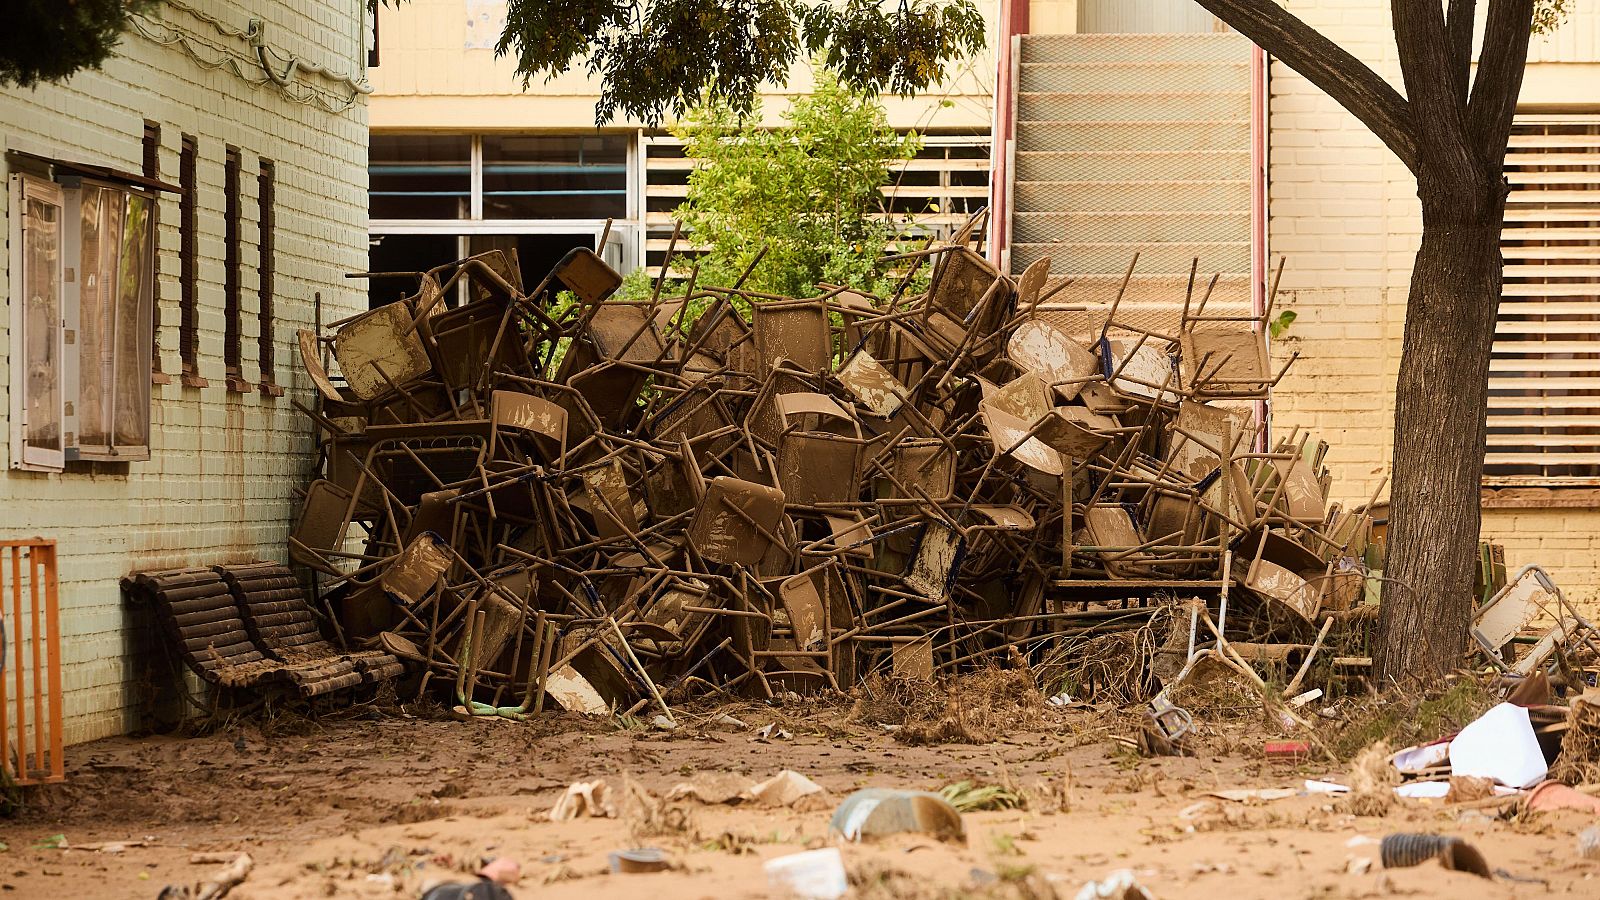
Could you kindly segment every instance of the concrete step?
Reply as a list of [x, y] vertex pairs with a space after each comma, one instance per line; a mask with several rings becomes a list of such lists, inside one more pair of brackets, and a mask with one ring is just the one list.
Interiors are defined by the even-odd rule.
[[1086, 181], [1016, 182], [1013, 192], [1013, 209], [1022, 212], [1047, 212], [1068, 213], [1092, 211], [1109, 212], [1247, 212], [1251, 205], [1250, 182], [1246, 180], [1220, 181]]
[[1023, 62], [1100, 63], [1139, 62], [1166, 60], [1226, 62], [1248, 61], [1252, 43], [1238, 33], [1147, 34], [1034, 34], [1022, 36], [1020, 57]]
[[1012, 240], [1019, 243], [1044, 243], [1067, 240], [1095, 243], [1127, 242], [1137, 244], [1192, 241], [1248, 239], [1252, 217], [1248, 211], [1195, 212], [1111, 212], [1062, 213], [1016, 212], [1012, 220]]
[[1012, 268], [1019, 271], [1040, 258], [1050, 257], [1052, 275], [1101, 275], [1123, 271], [1138, 253], [1137, 271], [1152, 274], [1186, 274], [1197, 256], [1200, 261], [1200, 271], [1206, 279], [1213, 273], [1248, 275], [1250, 268], [1250, 243], [1247, 239], [1232, 242], [1110, 243], [1014, 243], [1011, 248]]
[[1066, 92], [1025, 92], [1018, 94], [1018, 120], [1146, 121], [1192, 119], [1248, 121], [1251, 113], [1251, 95], [1247, 89], [1232, 91], [1190, 91], [1183, 85], [1163, 84], [1163, 90], [1146, 91]]
[[1237, 151], [1250, 148], [1250, 123], [1187, 119], [1183, 120], [1136, 122], [1100, 121], [1019, 121], [1016, 127], [1017, 152], [1087, 151]]
[[1192, 181], [1249, 179], [1251, 156], [1247, 150], [1235, 151], [1044, 151], [1023, 151], [1015, 154], [1015, 177], [1020, 181], [1131, 180], [1135, 179]]
[[1023, 63], [1019, 66], [1018, 93], [1041, 92], [1136, 92], [1142, 89], [1155, 92], [1169, 91], [1178, 86], [1187, 91], [1214, 91], [1223, 92], [1249, 90], [1249, 67], [1247, 59], [1236, 63], [1153, 62], [1103, 63]]

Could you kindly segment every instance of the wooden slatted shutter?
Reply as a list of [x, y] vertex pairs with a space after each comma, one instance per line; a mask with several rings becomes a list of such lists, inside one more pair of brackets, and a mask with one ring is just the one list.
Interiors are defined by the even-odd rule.
[[1507, 266], [1491, 367], [1485, 478], [1490, 484], [1600, 485], [1600, 114], [1519, 115], [1514, 127], [1505, 171], [1511, 187], [1501, 245]]

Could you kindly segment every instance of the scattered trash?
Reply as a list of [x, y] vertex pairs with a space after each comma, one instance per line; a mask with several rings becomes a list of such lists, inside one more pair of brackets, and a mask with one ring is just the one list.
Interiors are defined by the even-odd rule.
[[1130, 869], [1115, 870], [1102, 880], [1087, 882], [1075, 896], [1075, 900], [1154, 900], [1153, 894], [1139, 883]]
[[1477, 849], [1459, 838], [1430, 834], [1398, 833], [1385, 836], [1380, 843], [1380, 858], [1385, 868], [1411, 867], [1436, 859], [1446, 869], [1467, 872], [1485, 878], [1493, 878], [1487, 863]]
[[774, 722], [757, 729], [753, 741], [760, 743], [782, 740], [792, 740], [792, 734]]
[[431, 885], [424, 890], [421, 900], [513, 900], [513, 896], [505, 886], [520, 879], [520, 865], [513, 861], [496, 859], [487, 864], [477, 872], [477, 880], [472, 882], [448, 882]]
[[617, 813], [610, 791], [603, 779], [591, 782], [578, 782], [570, 785], [548, 814], [549, 820], [555, 822], [568, 821], [582, 817], [605, 818], [615, 818]]
[[213, 873], [209, 877], [192, 888], [186, 885], [167, 885], [158, 896], [158, 900], [219, 900], [229, 894], [233, 888], [246, 880], [253, 867], [253, 860], [249, 854], [241, 853], [232, 857], [231, 861], [222, 869]]
[[1524, 799], [1525, 808], [1531, 811], [1545, 811], [1561, 809], [1573, 809], [1600, 816], [1600, 798], [1582, 792], [1567, 785], [1552, 780], [1543, 782], [1534, 787]]
[[1237, 802], [1264, 802], [1283, 799], [1298, 796], [1301, 792], [1291, 788], [1262, 788], [1260, 789], [1227, 789], [1208, 791], [1208, 795], [1222, 799]]
[[780, 806], [793, 807], [812, 798], [821, 799], [827, 794], [822, 787], [800, 773], [786, 769], [766, 780], [753, 785], [745, 792], [745, 796], [753, 803], [764, 806]]
[[1591, 860], [1600, 860], [1600, 825], [1591, 825], [1580, 832], [1577, 838], [1577, 849], [1580, 857]]
[[1481, 776], [1514, 788], [1531, 787], [1545, 778], [1548, 768], [1526, 708], [1502, 702], [1465, 727], [1449, 744], [1449, 757], [1452, 775]]
[[1267, 741], [1264, 745], [1264, 754], [1268, 760], [1297, 762], [1308, 760], [1311, 755], [1311, 746], [1309, 742], [1303, 741]]
[[609, 870], [614, 874], [627, 874], [650, 873], [665, 871], [672, 867], [664, 850], [653, 848], [635, 848], [608, 853]]
[[857, 791], [844, 799], [832, 817], [829, 830], [849, 841], [869, 840], [900, 833], [926, 834], [945, 841], [965, 842], [966, 836], [961, 816], [949, 802], [939, 795], [927, 792], [877, 788], [868, 788]]
[[779, 898], [788, 897], [797, 900], [836, 900], [847, 893], [849, 885], [839, 848], [826, 848], [782, 856], [766, 861], [763, 866], [771, 893]]

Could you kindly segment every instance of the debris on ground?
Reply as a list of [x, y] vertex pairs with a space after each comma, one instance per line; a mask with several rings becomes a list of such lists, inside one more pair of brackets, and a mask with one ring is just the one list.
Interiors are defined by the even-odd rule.
[[830, 821], [830, 832], [847, 841], [871, 840], [904, 833], [928, 835], [940, 840], [962, 842], [966, 841], [966, 831], [960, 814], [942, 795], [930, 792], [867, 787], [844, 798]]
[[825, 848], [777, 857], [764, 863], [769, 889], [774, 896], [795, 898], [799, 900], [837, 900], [849, 891], [849, 883], [840, 852], [837, 848]]
[[1380, 843], [1380, 859], [1385, 868], [1409, 867], [1436, 860], [1446, 869], [1467, 872], [1487, 879], [1493, 876], [1482, 854], [1470, 844], [1458, 838], [1432, 834], [1399, 833], [1385, 836]]

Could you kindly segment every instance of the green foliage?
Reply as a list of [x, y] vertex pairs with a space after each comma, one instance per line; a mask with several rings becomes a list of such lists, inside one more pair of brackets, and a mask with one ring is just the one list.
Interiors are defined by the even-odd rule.
[[98, 69], [111, 54], [127, 24], [129, 14], [147, 9], [154, 0], [16, 0], [5, 5], [5, 22], [0, 28], [0, 87], [12, 84], [22, 87], [33, 87], [40, 82], [58, 82], [85, 68]]
[[999, 785], [978, 785], [968, 779], [943, 786], [938, 793], [959, 812], [1014, 809], [1022, 806], [1022, 798], [1012, 791]]
[[1275, 339], [1281, 337], [1297, 319], [1297, 313], [1292, 310], [1284, 310], [1269, 323], [1269, 332], [1271, 337]]
[[924, 90], [945, 78], [949, 64], [984, 48], [985, 24], [973, 0], [903, 0], [889, 5], [879, 0], [577, 0], [509, 0], [506, 26], [496, 53], [514, 57], [524, 85], [568, 71], [581, 59], [603, 83], [595, 113], [600, 125], [620, 114], [652, 125], [705, 104], [725, 106], [742, 116], [752, 112], [761, 83], [783, 84], [802, 46], [825, 57], [826, 65], [856, 89], [870, 94], [886, 89], [905, 94]]
[[1534, 34], [1545, 35], [1552, 33], [1565, 23], [1570, 14], [1571, 0], [1536, 0], [1533, 11], [1532, 20], [1532, 30]]
[[820, 73], [814, 94], [798, 99], [785, 115], [785, 128], [761, 129], [726, 105], [699, 108], [676, 130], [689, 156], [701, 162], [690, 174], [687, 197], [677, 213], [697, 243], [710, 248], [700, 261], [699, 285], [732, 286], [765, 246], [767, 252], [743, 286], [761, 292], [791, 296], [813, 295], [819, 281], [873, 290], [879, 287], [879, 262], [896, 231], [890, 222], [870, 217], [883, 209], [881, 190], [891, 166], [915, 156], [921, 140], [914, 134], [901, 136], [888, 126], [885, 111], [874, 99], [848, 89], [830, 73]]

